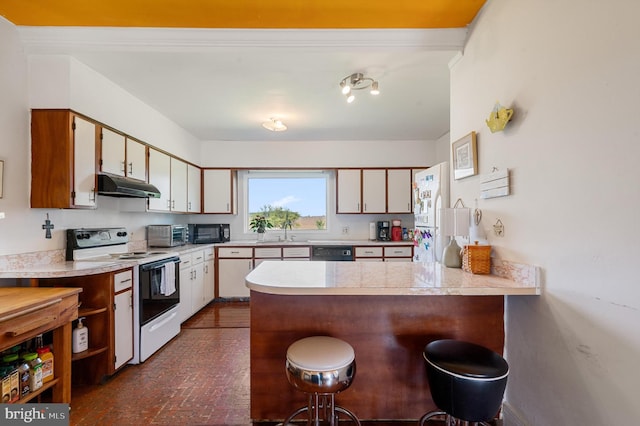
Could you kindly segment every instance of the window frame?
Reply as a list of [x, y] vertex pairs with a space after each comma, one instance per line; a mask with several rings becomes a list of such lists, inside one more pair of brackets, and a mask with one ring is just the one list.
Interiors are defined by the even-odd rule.
[[[332, 170], [326, 169], [263, 169], [246, 169], [239, 172], [241, 176], [242, 187], [244, 188], [243, 195], [243, 207], [241, 212], [243, 225], [243, 232], [248, 235], [254, 233], [249, 227], [249, 217], [250, 213], [249, 202], [249, 179], [258, 178], [292, 178], [296, 177], [303, 178], [323, 178], [325, 181], [325, 216], [326, 218], [325, 229], [294, 229], [293, 232], [300, 233], [308, 233], [318, 234], [329, 233], [330, 227], [331, 192], [332, 174]], [[283, 231], [277, 228], [277, 232]]]

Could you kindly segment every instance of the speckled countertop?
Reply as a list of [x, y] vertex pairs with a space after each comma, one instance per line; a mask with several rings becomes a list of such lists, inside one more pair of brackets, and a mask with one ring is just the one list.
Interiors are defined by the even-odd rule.
[[[91, 275], [111, 272], [135, 266], [139, 263], [133, 260], [111, 259], [104, 259], [97, 261], [86, 260], [82, 261], [65, 261], [65, 249], [28, 253], [4, 256], [0, 256], [0, 279], [5, 278], [13, 279], [18, 278], [50, 278]], [[383, 245], [395, 246], [400, 245], [411, 245], [412, 241], [385, 242], [364, 240], [319, 240], [283, 242], [273, 241], [258, 242], [254, 240], [236, 240], [219, 244], [188, 245], [168, 248], [153, 248], [157, 251], [165, 251], [179, 255], [190, 252], [207, 249], [216, 246], [222, 247], [229, 246], [263, 247], [282, 246], [345, 245], [359, 246], [372, 245], [378, 246]], [[146, 241], [129, 243], [129, 251], [143, 251], [147, 249]]]
[[246, 276], [246, 284], [251, 290], [269, 294], [288, 295], [540, 295], [538, 267], [507, 262], [499, 262], [498, 268], [502, 268], [503, 276], [491, 275], [475, 275], [456, 268], [447, 268], [438, 263], [352, 262], [326, 262], [264, 261]]

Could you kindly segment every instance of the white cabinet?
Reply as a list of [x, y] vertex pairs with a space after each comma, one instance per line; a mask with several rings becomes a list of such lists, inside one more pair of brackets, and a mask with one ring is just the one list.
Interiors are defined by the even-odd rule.
[[190, 213], [201, 213], [201, 169], [190, 164], [189, 163], [187, 171], [187, 211]]
[[205, 294], [204, 285], [205, 281], [204, 268], [204, 250], [194, 251], [195, 252], [185, 253], [180, 255], [180, 304], [179, 309], [180, 321], [183, 322], [201, 309], [205, 304]]
[[211, 247], [204, 250], [204, 271], [203, 275], [204, 297], [204, 303], [205, 305], [212, 301], [215, 297], [215, 255], [213, 247]]
[[337, 213], [361, 213], [361, 169], [338, 169], [337, 172], [336, 184], [337, 200]]
[[133, 358], [133, 296], [132, 292], [133, 276], [131, 269], [114, 274], [114, 342], [114, 369], [117, 369]]
[[126, 143], [126, 176], [139, 180], [146, 181], [146, 145], [131, 138], [127, 138]]
[[387, 213], [411, 213], [412, 209], [412, 174], [411, 169], [389, 169], [387, 172]]
[[230, 169], [206, 169], [203, 171], [204, 199], [204, 209], [203, 213], [235, 213], [235, 199], [234, 195], [236, 186], [234, 176], [234, 171]]
[[192, 290], [191, 295], [191, 316], [205, 306], [204, 275], [204, 250], [200, 250], [192, 253], [191, 283]]
[[354, 247], [354, 256], [356, 261], [383, 261], [383, 247], [379, 246], [365, 246], [361, 247]]
[[386, 169], [366, 169], [362, 171], [362, 213], [386, 213]]
[[180, 321], [183, 322], [191, 316], [192, 312], [192, 302], [191, 304], [192, 296], [192, 265], [191, 261], [192, 257], [190, 252], [184, 254], [180, 254], [180, 270], [179, 274], [180, 278], [180, 296], [179, 311]]
[[405, 246], [384, 246], [384, 261], [388, 262], [391, 261], [411, 262], [413, 259], [413, 245], [409, 245]]
[[252, 270], [253, 258], [253, 248], [246, 248], [220, 247], [218, 250], [218, 270], [216, 271], [218, 275], [218, 293], [220, 298], [232, 298], [249, 297], [249, 290], [245, 284], [245, 276]]
[[412, 209], [412, 169], [338, 169], [336, 181], [337, 203], [337, 213], [362, 213], [373, 214], [396, 213], [410, 213]]
[[265, 248], [261, 247], [254, 249], [254, 267], [258, 266], [261, 263], [265, 260], [281, 261], [282, 256], [282, 249], [279, 247], [271, 247]]
[[310, 255], [311, 251], [310, 247], [306, 246], [301, 246], [297, 247], [283, 247], [282, 251], [282, 255], [284, 260], [310, 260]]
[[149, 147], [149, 183], [157, 187], [160, 193], [160, 198], [149, 198], [149, 209], [159, 211], [170, 211], [171, 201], [171, 176], [171, 157], [164, 153]]
[[106, 128], [102, 126], [101, 131], [101, 151], [100, 170], [103, 172], [132, 178], [144, 181], [146, 180], [146, 146], [142, 143]]
[[376, 246], [364, 246], [354, 247], [354, 256], [356, 261], [404, 261], [411, 262], [413, 254], [413, 245], [397, 245]]
[[187, 212], [187, 163], [171, 156], [170, 161], [170, 197], [171, 199], [170, 210], [174, 212]]
[[74, 183], [75, 205], [85, 207], [96, 207], [96, 179], [95, 175], [96, 153], [96, 125], [75, 115], [74, 120]]
[[124, 135], [115, 132], [103, 127], [101, 130], [101, 171], [121, 176], [125, 176], [125, 159], [126, 139]]

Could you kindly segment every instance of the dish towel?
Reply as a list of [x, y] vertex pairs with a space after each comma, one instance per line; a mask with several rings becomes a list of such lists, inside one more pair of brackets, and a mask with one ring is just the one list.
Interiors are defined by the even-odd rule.
[[161, 286], [161, 294], [168, 296], [172, 295], [176, 291], [175, 272], [175, 262], [167, 262], [165, 266], [162, 271]]

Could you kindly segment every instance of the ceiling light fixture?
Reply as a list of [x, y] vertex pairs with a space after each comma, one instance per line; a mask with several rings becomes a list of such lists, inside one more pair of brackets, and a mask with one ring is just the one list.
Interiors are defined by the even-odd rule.
[[380, 94], [378, 81], [368, 77], [365, 77], [363, 73], [354, 73], [349, 76], [343, 78], [339, 84], [341, 91], [347, 98], [347, 103], [351, 103], [356, 99], [352, 91], [361, 90], [369, 88], [372, 95], [376, 95]]
[[271, 131], [278, 132], [287, 130], [287, 126], [280, 120], [275, 118], [270, 118], [269, 121], [263, 122], [262, 125], [265, 128]]

